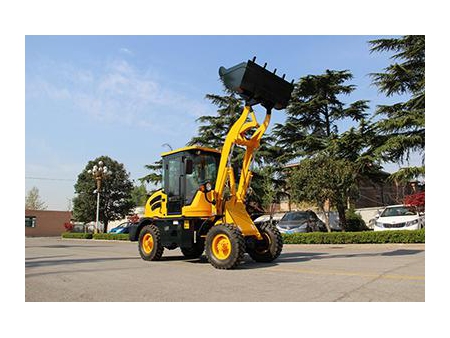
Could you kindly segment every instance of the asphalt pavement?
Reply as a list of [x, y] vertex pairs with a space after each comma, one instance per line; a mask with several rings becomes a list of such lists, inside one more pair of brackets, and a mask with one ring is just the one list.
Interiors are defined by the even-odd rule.
[[115, 301], [170, 302], [174, 301], [191, 302], [255, 302], [266, 301], [295, 302], [425, 302], [425, 244], [329, 245], [285, 245], [281, 256], [273, 263], [255, 263], [247, 254], [244, 261], [236, 270], [217, 270], [210, 265], [204, 255], [199, 259], [185, 260], [179, 249], [165, 250], [162, 260], [157, 262], [145, 262], [139, 256], [136, 242], [84, 240], [53, 238], [25, 238], [25, 301], [30, 302], [46, 302], [50, 301], [73, 302]]

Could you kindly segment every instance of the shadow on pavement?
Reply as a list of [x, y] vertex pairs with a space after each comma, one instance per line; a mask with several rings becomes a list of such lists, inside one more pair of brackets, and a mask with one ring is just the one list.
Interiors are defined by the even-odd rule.
[[88, 248], [101, 247], [111, 247], [111, 245], [91, 245], [91, 243], [89, 243], [85, 245], [75, 245], [77, 244], [72, 245], [68, 244], [48, 245], [26, 245], [25, 248], [53, 248], [57, 249], [66, 248], [72, 248], [76, 247], [85, 248], [90, 247]]
[[25, 260], [26, 261], [42, 259], [56, 258], [67, 257], [72, 256], [70, 255], [54, 255], [52, 256], [46, 256], [30, 257], [26, 257]]
[[142, 259], [139, 257], [109, 257], [105, 258], [92, 258], [74, 259], [70, 259], [48, 260], [43, 260], [39, 261], [25, 262], [25, 268], [30, 268], [46, 266], [68, 265], [68, 264], [91, 263], [105, 262], [109, 261], [128, 260], [133, 260]]
[[275, 261], [280, 263], [285, 262], [300, 262], [312, 260], [343, 258], [366, 257], [391, 256], [398, 256], [419, 254], [425, 250], [408, 250], [400, 249], [396, 250], [387, 252], [366, 253], [344, 254], [337, 254], [319, 253], [321, 252], [313, 253], [297, 252], [281, 253], [280, 257]]
[[[400, 249], [387, 252], [366, 253], [344, 254], [331, 254], [323, 252], [293, 252], [281, 253], [279, 257], [275, 261], [268, 263], [263, 263], [255, 262], [246, 254], [243, 263], [237, 267], [237, 270], [241, 269], [245, 270], [272, 267], [284, 263], [291, 263], [304, 262], [314, 260], [328, 259], [345, 258], [370, 257], [387, 256], [398, 256], [419, 254], [425, 250], [408, 250]], [[200, 258], [190, 259], [183, 256], [174, 256], [162, 257], [160, 261], [184, 261], [195, 264], [210, 264], [204, 254]]]

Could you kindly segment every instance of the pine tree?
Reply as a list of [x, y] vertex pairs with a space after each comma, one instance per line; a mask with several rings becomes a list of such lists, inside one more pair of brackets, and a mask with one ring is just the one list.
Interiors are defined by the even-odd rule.
[[278, 159], [284, 163], [296, 158], [311, 156], [329, 147], [333, 141], [339, 136], [337, 121], [348, 119], [359, 122], [368, 116], [364, 111], [368, 109], [367, 100], [361, 100], [345, 105], [338, 97], [342, 95], [347, 95], [355, 90], [355, 86], [344, 83], [354, 77], [348, 70], [339, 71], [327, 70], [321, 75], [309, 75], [301, 78], [295, 86], [290, 103], [286, 110], [287, 118], [285, 123], [275, 125], [274, 134], [278, 140], [279, 146], [285, 150], [284, 154]]
[[243, 109], [242, 102], [235, 94], [225, 89], [226, 95], [222, 96], [213, 94], [207, 94], [205, 97], [218, 107], [216, 115], [210, 116], [202, 116], [197, 119], [197, 122], [201, 124], [198, 130], [198, 134], [191, 139], [186, 145], [196, 145], [218, 149], [220, 149], [230, 128], [239, 117]]
[[143, 166], [147, 169], [151, 171], [150, 173], [145, 176], [141, 178], [138, 180], [142, 183], [152, 184], [152, 185], [156, 186], [156, 189], [150, 190], [150, 194], [159, 189], [161, 185], [162, 179], [162, 161], [161, 159], [151, 164]]
[[[412, 152], [417, 152], [422, 155], [422, 162], [424, 162], [425, 146], [425, 35], [411, 35], [398, 38], [373, 40], [369, 42], [371, 46], [371, 52], [394, 52], [392, 60], [398, 61], [385, 68], [384, 72], [371, 74], [374, 84], [378, 86], [379, 90], [389, 96], [397, 94], [408, 94], [412, 97], [405, 102], [399, 102], [392, 105], [379, 105], [376, 114], [381, 118], [376, 124], [377, 132], [379, 136], [374, 148], [382, 160], [401, 163], [408, 160]], [[410, 176], [414, 176], [418, 173], [424, 174], [424, 164], [422, 167], [406, 169]]]

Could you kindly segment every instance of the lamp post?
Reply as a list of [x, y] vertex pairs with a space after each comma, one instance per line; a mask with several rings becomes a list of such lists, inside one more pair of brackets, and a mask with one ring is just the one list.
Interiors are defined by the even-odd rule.
[[100, 192], [102, 179], [103, 179], [110, 174], [107, 167], [105, 166], [104, 165], [102, 161], [98, 161], [98, 165], [94, 165], [93, 169], [88, 170], [88, 173], [93, 175], [93, 176], [96, 181], [97, 189], [96, 188], [97, 196], [96, 218], [96, 223], [94, 232], [96, 233], [100, 232], [98, 230], [99, 214]]

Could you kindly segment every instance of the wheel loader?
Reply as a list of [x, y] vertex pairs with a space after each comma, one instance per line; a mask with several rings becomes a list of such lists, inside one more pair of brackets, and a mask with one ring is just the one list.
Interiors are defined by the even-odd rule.
[[[267, 130], [273, 109], [280, 110], [287, 106], [294, 85], [276, 74], [276, 69], [272, 72], [257, 64], [254, 58], [229, 68], [220, 67], [219, 74], [226, 87], [235, 92], [246, 102], [239, 118], [230, 128], [221, 150], [195, 146], [191, 146], [167, 152], [162, 154], [162, 187], [150, 196], [146, 203], [144, 217], [130, 229], [130, 241], [138, 241], [139, 256], [148, 261], [156, 261], [161, 259], [164, 249], [174, 249], [178, 247], [186, 258], [198, 258], [205, 252], [207, 259], [217, 269], [232, 269], [238, 266], [247, 252], [252, 259], [258, 262], [271, 262], [280, 255], [283, 245], [282, 237], [276, 227], [270, 224], [255, 225], [246, 210], [245, 203], [252, 176], [251, 164], [263, 134]], [[232, 165], [233, 150], [235, 146], [243, 147], [245, 151], [238, 180]], [[252, 107], [259, 104], [267, 110], [262, 123], [258, 123]]]

